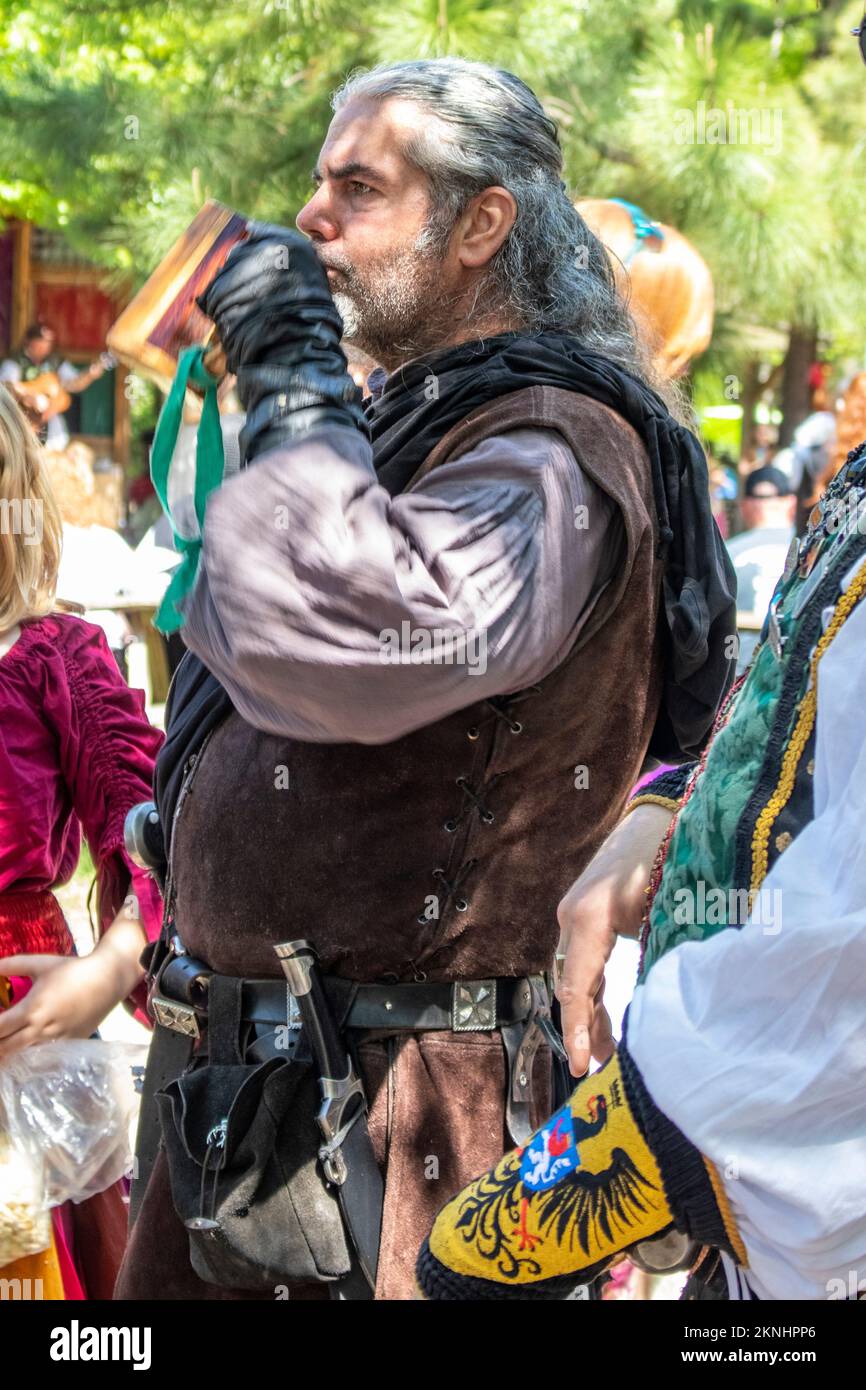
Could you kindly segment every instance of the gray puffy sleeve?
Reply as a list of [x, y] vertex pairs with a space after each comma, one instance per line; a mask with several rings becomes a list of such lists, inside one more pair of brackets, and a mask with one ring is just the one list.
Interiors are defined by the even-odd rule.
[[520, 429], [490, 439], [427, 474], [415, 488], [393, 498], [377, 482], [369, 443], [356, 431], [333, 428], [267, 454], [224, 486], [209, 500], [199, 575], [185, 607], [184, 639], [222, 681], [243, 718], [262, 730], [314, 742], [388, 742], [486, 697], [513, 692], [544, 678], [568, 652], [622, 557], [623, 527], [616, 505], [589, 479], [560, 435], [551, 430]]

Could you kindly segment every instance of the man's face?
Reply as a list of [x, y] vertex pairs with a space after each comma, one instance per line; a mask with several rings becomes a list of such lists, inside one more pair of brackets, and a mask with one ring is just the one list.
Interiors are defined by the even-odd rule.
[[412, 102], [393, 98], [384, 102], [357, 99], [338, 112], [332, 122], [315, 171], [316, 192], [297, 217], [298, 229], [310, 236], [327, 273], [334, 300], [343, 319], [346, 337], [387, 367], [446, 342], [448, 327], [463, 278], [456, 257], [432, 253], [424, 234], [430, 211], [429, 182], [401, 153], [407, 139], [430, 124], [430, 117]]
[[50, 356], [54, 345], [54, 338], [52, 334], [43, 334], [28, 341], [25, 348], [26, 353], [34, 364], [40, 364]]

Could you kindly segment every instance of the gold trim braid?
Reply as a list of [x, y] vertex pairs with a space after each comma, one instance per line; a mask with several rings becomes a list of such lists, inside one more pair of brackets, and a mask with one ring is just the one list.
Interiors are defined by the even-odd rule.
[[728, 1239], [736, 1257], [738, 1264], [744, 1268], [749, 1268], [749, 1261], [746, 1249], [738, 1230], [723, 1183], [713, 1163], [706, 1156], [702, 1155]]
[[627, 805], [623, 814], [623, 818], [639, 806], [652, 804], [660, 806], [674, 814], [679, 810], [681, 801], [652, 793], [645, 793], [634, 797]]
[[768, 848], [773, 825], [790, 798], [794, 787], [798, 764], [815, 723], [817, 708], [817, 666], [827, 649], [866, 590], [866, 562], [864, 562], [848, 589], [838, 600], [832, 619], [817, 645], [811, 659], [808, 686], [799, 706], [797, 721], [783, 758], [779, 781], [775, 790], [757, 819], [752, 844], [752, 863], [751, 892], [757, 891], [768, 871]]

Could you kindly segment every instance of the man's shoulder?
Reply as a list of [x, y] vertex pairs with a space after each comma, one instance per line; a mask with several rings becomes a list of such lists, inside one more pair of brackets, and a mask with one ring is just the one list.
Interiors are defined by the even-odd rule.
[[564, 423], [585, 421], [601, 417], [611, 422], [614, 427], [628, 432], [638, 439], [637, 434], [624, 418], [609, 406], [589, 395], [565, 387], [536, 383], [495, 398], [471, 412], [463, 423], [467, 424], [489, 416], [492, 422], [501, 422], [503, 428], [519, 427], [512, 423], [517, 421], [547, 429], [560, 429]]
[[550, 469], [580, 472], [580, 466], [575, 453], [561, 433], [553, 426], [545, 424], [503, 422], [501, 426], [478, 438], [468, 440], [463, 448], [451, 451], [433, 476], [450, 476], [455, 470], [464, 474], [468, 468], [476, 475], [489, 474], [491, 480], [505, 481], [517, 475], [530, 482], [534, 475], [542, 475]]
[[634, 428], [614, 410], [591, 397], [562, 387], [533, 384], [485, 402], [452, 428], [431, 453], [432, 465], [464, 453], [487, 438], [517, 431], [534, 430], [543, 433], [555, 432], [578, 458], [583, 459], [588, 455], [609, 454], [614, 448], [620, 456], [630, 453], [644, 461], [646, 456], [643, 444]]

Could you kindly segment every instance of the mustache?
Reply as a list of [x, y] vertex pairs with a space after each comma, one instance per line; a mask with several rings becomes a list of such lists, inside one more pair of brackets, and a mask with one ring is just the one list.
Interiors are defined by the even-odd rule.
[[355, 267], [347, 257], [338, 254], [324, 255], [317, 250], [317, 255], [324, 269], [334, 270], [351, 280], [355, 278]]

